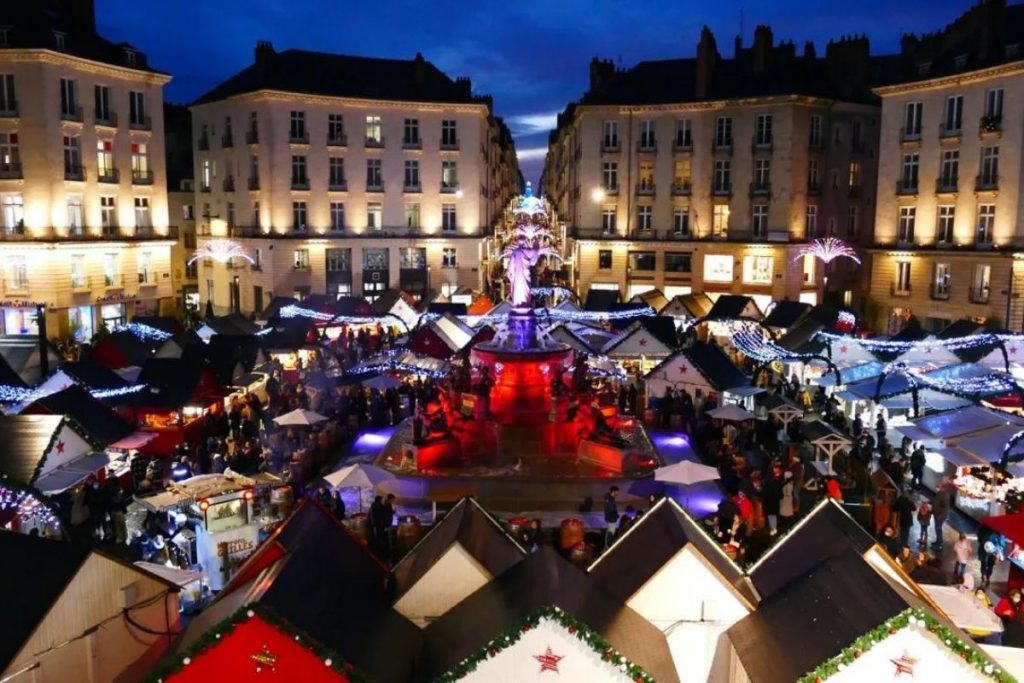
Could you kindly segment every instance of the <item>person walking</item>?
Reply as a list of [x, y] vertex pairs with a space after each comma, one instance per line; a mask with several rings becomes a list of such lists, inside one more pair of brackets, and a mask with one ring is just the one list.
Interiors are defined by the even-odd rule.
[[924, 469], [926, 463], [925, 452], [921, 445], [912, 451], [910, 458], [911, 486], [916, 490], [921, 488]]
[[932, 507], [926, 498], [922, 497], [917, 509], [917, 518], [920, 530], [919, 545], [926, 548], [928, 537], [928, 530], [931, 524], [932, 516]]
[[909, 538], [914, 519], [915, 510], [915, 506], [908, 493], [904, 491], [896, 500], [893, 507], [898, 516], [899, 540], [901, 547], [910, 547]]
[[943, 528], [952, 506], [952, 492], [948, 483], [944, 480], [935, 495], [932, 502], [933, 521], [936, 534], [936, 539], [932, 545], [932, 549], [942, 550], [944, 542], [943, 535]]
[[956, 562], [954, 572], [954, 577], [959, 578], [963, 576], [966, 570], [969, 561], [973, 554], [972, 546], [965, 533], [961, 532], [958, 536], [958, 540], [954, 544], [953, 549]]
[[791, 528], [796, 508], [796, 487], [793, 472], [787, 469], [783, 474], [783, 481], [779, 503], [780, 529], [784, 532]]
[[605, 543], [606, 548], [610, 546], [616, 532], [619, 518], [619, 514], [617, 506], [617, 496], [619, 491], [618, 487], [613, 485], [609, 489], [604, 498], [604, 520], [606, 524]]

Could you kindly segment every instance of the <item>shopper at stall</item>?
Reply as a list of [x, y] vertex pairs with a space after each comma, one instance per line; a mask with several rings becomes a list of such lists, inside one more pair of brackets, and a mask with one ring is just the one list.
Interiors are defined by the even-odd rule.
[[904, 491], [896, 500], [893, 506], [893, 511], [897, 514], [897, 518], [899, 530], [899, 540], [901, 547], [909, 547], [910, 543], [910, 535], [913, 524], [915, 512], [915, 506], [908, 493]]
[[113, 538], [113, 542], [118, 545], [123, 545], [127, 543], [127, 531], [126, 516], [128, 509], [124, 493], [117, 479], [111, 478], [106, 481], [106, 497]]
[[933, 499], [932, 504], [933, 521], [936, 535], [936, 539], [932, 545], [932, 549], [941, 550], [944, 543], [943, 534], [943, 529], [952, 506], [952, 487], [945, 478], [940, 485]]
[[915, 490], [921, 488], [924, 469], [926, 462], [925, 452], [923, 446], [919, 445], [911, 452], [910, 461], [911, 485]]

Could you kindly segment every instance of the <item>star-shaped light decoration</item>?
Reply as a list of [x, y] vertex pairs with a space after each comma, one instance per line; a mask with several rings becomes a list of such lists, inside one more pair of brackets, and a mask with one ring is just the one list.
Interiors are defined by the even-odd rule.
[[188, 265], [191, 265], [198, 260], [202, 258], [210, 258], [222, 264], [226, 263], [233, 258], [239, 258], [247, 260], [251, 265], [255, 263], [254, 259], [247, 253], [243, 246], [236, 242], [226, 239], [212, 239], [203, 243], [196, 251], [193, 257], [188, 261]]
[[842, 257], [849, 258], [860, 265], [861, 261], [856, 252], [849, 244], [835, 237], [829, 237], [822, 239], [815, 239], [800, 248], [794, 261], [808, 255], [815, 257], [828, 264], [835, 259]]
[[534, 657], [541, 665], [539, 673], [542, 673], [546, 671], [552, 671], [557, 674], [559, 673], [558, 664], [565, 656], [554, 655], [550, 645], [544, 654], [540, 655], [535, 655]]
[[277, 658], [277, 656], [271, 652], [268, 646], [264, 645], [258, 653], [255, 653], [249, 656], [256, 664], [256, 672], [259, 673], [266, 667], [269, 671], [274, 672]]
[[914, 667], [918, 660], [918, 659], [912, 657], [905, 651], [899, 658], [889, 660], [895, 667], [894, 677], [901, 677], [905, 675], [912, 677], [914, 677]]

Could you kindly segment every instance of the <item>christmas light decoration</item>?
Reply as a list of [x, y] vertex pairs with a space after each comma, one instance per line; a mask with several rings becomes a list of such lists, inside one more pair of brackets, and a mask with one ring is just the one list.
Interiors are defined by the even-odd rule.
[[798, 260], [806, 256], [813, 256], [827, 264], [836, 259], [842, 257], [849, 258], [860, 265], [861, 261], [854, 249], [848, 244], [834, 237], [829, 237], [822, 239], [815, 239], [800, 248], [794, 260]]
[[[48, 389], [17, 387], [10, 385], [0, 385], [0, 404], [24, 404], [31, 403], [52, 394], [59, 392], [63, 388], [56, 387]], [[101, 400], [133, 394], [143, 390], [149, 385], [143, 384], [111, 389], [93, 389], [84, 387], [93, 397]]]
[[174, 335], [154, 327], [145, 324], [132, 322], [127, 324], [121, 325], [114, 328], [114, 331], [124, 331], [132, 334], [143, 341], [148, 341], [165, 342]]
[[227, 263], [234, 258], [238, 258], [246, 260], [251, 264], [255, 264], [255, 260], [247, 253], [243, 246], [231, 240], [225, 239], [211, 239], [199, 246], [194, 255], [186, 264], [191, 265], [198, 260], [204, 258], [209, 258], [223, 264]]
[[39, 527], [54, 526], [60, 528], [61, 522], [54, 509], [42, 494], [25, 487], [15, 485], [3, 478], [0, 482], [0, 511], [9, 511], [13, 510], [20, 523]]

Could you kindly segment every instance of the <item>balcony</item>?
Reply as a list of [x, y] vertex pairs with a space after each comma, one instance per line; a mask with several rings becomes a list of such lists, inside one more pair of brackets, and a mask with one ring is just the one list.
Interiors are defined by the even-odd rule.
[[384, 184], [382, 180], [380, 180], [374, 183], [368, 182], [366, 186], [366, 192], [380, 193], [384, 192]]
[[971, 286], [969, 293], [969, 299], [972, 303], [985, 304], [989, 302], [990, 296], [990, 288], [987, 284], [983, 286]]
[[15, 118], [19, 116], [18, 102], [12, 99], [8, 99], [0, 102], [0, 118]]
[[310, 186], [308, 177], [292, 177], [290, 186], [292, 190], [297, 190], [302, 191], [309, 190]]
[[770, 182], [764, 181], [766, 182], [754, 182], [750, 184], [750, 196], [769, 196], [771, 193], [771, 187]]
[[64, 170], [64, 178], [68, 181], [84, 181], [85, 177], [85, 173], [84, 168], [80, 165], [67, 165], [66, 163]]
[[113, 225], [101, 228], [87, 229], [80, 227], [61, 227], [47, 226], [28, 230], [22, 226], [0, 229], [0, 242], [43, 242], [54, 243], [58, 242], [121, 241], [131, 242], [144, 241], [177, 241], [179, 232], [177, 226], [171, 226], [159, 232], [154, 228], [138, 228], [133, 231], [122, 231]]
[[73, 292], [84, 292], [91, 291], [92, 287], [90, 278], [81, 274], [77, 276], [73, 274], [71, 277], [71, 288]]
[[256, 191], [260, 189], [260, 180], [258, 176], [252, 176], [248, 178], [247, 184], [250, 191]]
[[304, 130], [290, 130], [289, 143], [292, 144], [305, 145], [309, 144], [309, 140], [308, 131]]
[[771, 151], [773, 148], [773, 137], [769, 135], [765, 137], [755, 137], [752, 142], [752, 149], [755, 151]]
[[211, 185], [208, 183], [201, 183], [199, 188], [201, 193], [210, 193], [211, 191]]
[[124, 275], [119, 273], [106, 273], [104, 276], [104, 287], [107, 289], [123, 289], [125, 285], [124, 279]]
[[98, 169], [98, 182], [102, 183], [113, 184], [119, 183], [119, 170], [115, 168]]
[[328, 147], [347, 147], [347, 135], [340, 133], [334, 135], [328, 134], [326, 143]]
[[443, 194], [455, 194], [459, 189], [457, 184], [448, 183], [442, 182], [440, 188], [440, 192]]
[[914, 195], [918, 194], [919, 189], [917, 179], [904, 178], [897, 181], [896, 184], [896, 194], [903, 196]]
[[223, 179], [222, 184], [222, 188], [224, 192], [234, 192], [235, 188], [235, 184], [233, 176], [228, 176]]
[[379, 149], [385, 146], [385, 139], [381, 136], [379, 137], [366, 137], [365, 139], [364, 146], [367, 148]]
[[13, 162], [9, 163], [4, 163], [0, 164], [0, 180], [19, 179], [23, 178], [22, 168], [20, 162]]
[[691, 136], [682, 136], [675, 139], [673, 147], [673, 152], [692, 152], [693, 146]]
[[931, 289], [931, 298], [935, 300], [948, 300], [950, 296], [950, 288], [948, 283], [933, 283]]
[[417, 184], [407, 184], [403, 185], [403, 193], [410, 194], [418, 194], [422, 192], [422, 188], [420, 184], [416, 183]]
[[979, 137], [994, 136], [999, 136], [1001, 133], [1001, 124], [1002, 120], [1001, 116], [995, 115], [986, 115], [981, 117], [979, 127]]
[[75, 105], [67, 109], [62, 109], [61, 114], [61, 119], [65, 121], [82, 122], [83, 120], [83, 112], [80, 106]]
[[718, 183], [713, 186], [712, 191], [712, 196], [725, 196], [727, 197], [732, 195], [732, 188], [731, 183]]
[[616, 153], [621, 151], [621, 147], [619, 139], [617, 138], [603, 138], [601, 142], [601, 153]]
[[915, 127], [911, 128], [901, 128], [900, 133], [900, 142], [920, 142], [921, 138], [921, 132], [920, 127]]
[[824, 149], [824, 138], [820, 135], [811, 135], [808, 140], [808, 148], [811, 150], [820, 150]]
[[95, 113], [95, 124], [98, 126], [116, 128], [118, 121], [116, 112], [110, 111], [103, 111], [97, 110]]
[[636, 194], [640, 196], [655, 196], [655, 184], [652, 182], [641, 182], [636, 185]]
[[259, 144], [259, 138], [258, 129], [251, 129], [246, 132], [245, 140], [246, 138], [246, 144], [250, 145]]
[[347, 181], [344, 179], [329, 179], [328, 186], [328, 191], [342, 192], [347, 191]]
[[447, 140], [442, 139], [440, 146], [440, 151], [458, 151], [460, 148], [460, 144], [457, 139], [453, 140]]
[[911, 295], [911, 285], [909, 284], [892, 283], [891, 288], [891, 296], [908, 297]]
[[29, 283], [27, 277], [15, 277], [13, 278], [5, 278], [4, 283], [5, 291], [9, 293], [20, 292], [29, 292]]
[[600, 188], [602, 193], [607, 196], [617, 196], [619, 192], [619, 188], [617, 184], [613, 185], [605, 185]]
[[419, 137], [414, 139], [403, 139], [402, 146], [403, 149], [411, 150], [415, 150], [422, 149], [422, 141]]
[[936, 181], [936, 194], [954, 194], [958, 192], [958, 177], [939, 177]]
[[135, 117], [130, 119], [129, 126], [131, 130], [141, 130], [148, 131], [152, 129], [151, 121], [151, 117], [147, 116], [142, 116], [140, 117]]
[[137, 272], [138, 278], [138, 284], [140, 288], [153, 287], [157, 287], [159, 284], [160, 274], [152, 271]]
[[692, 192], [692, 186], [690, 182], [686, 181], [687, 182], [673, 183], [672, 188], [672, 192], [673, 196], [689, 196]]
[[952, 126], [948, 126], [943, 122], [939, 127], [939, 138], [944, 140], [957, 139], [962, 136], [962, 126], [958, 123]]
[[731, 153], [733, 144], [732, 137], [727, 138], [719, 138], [715, 140], [713, 151], [723, 153]]
[[985, 174], [976, 177], [975, 192], [997, 192], [999, 188], [999, 179], [997, 175]]
[[221, 148], [233, 148], [233, 133], [226, 133], [221, 136]]
[[210, 147], [209, 138], [206, 136], [200, 136], [197, 140], [197, 149], [200, 151], [208, 151]]
[[152, 170], [132, 170], [132, 185], [152, 185], [154, 181], [154, 175]]
[[863, 188], [860, 184], [856, 184], [848, 186], [848, 198], [853, 199], [858, 199], [862, 196]]
[[650, 137], [642, 138], [637, 142], [637, 151], [640, 153], [656, 153], [657, 149], [655, 137], [651, 136]]
[[807, 189], [807, 194], [810, 196], [817, 196], [821, 194], [821, 188], [820, 183], [814, 182], [808, 182]]

